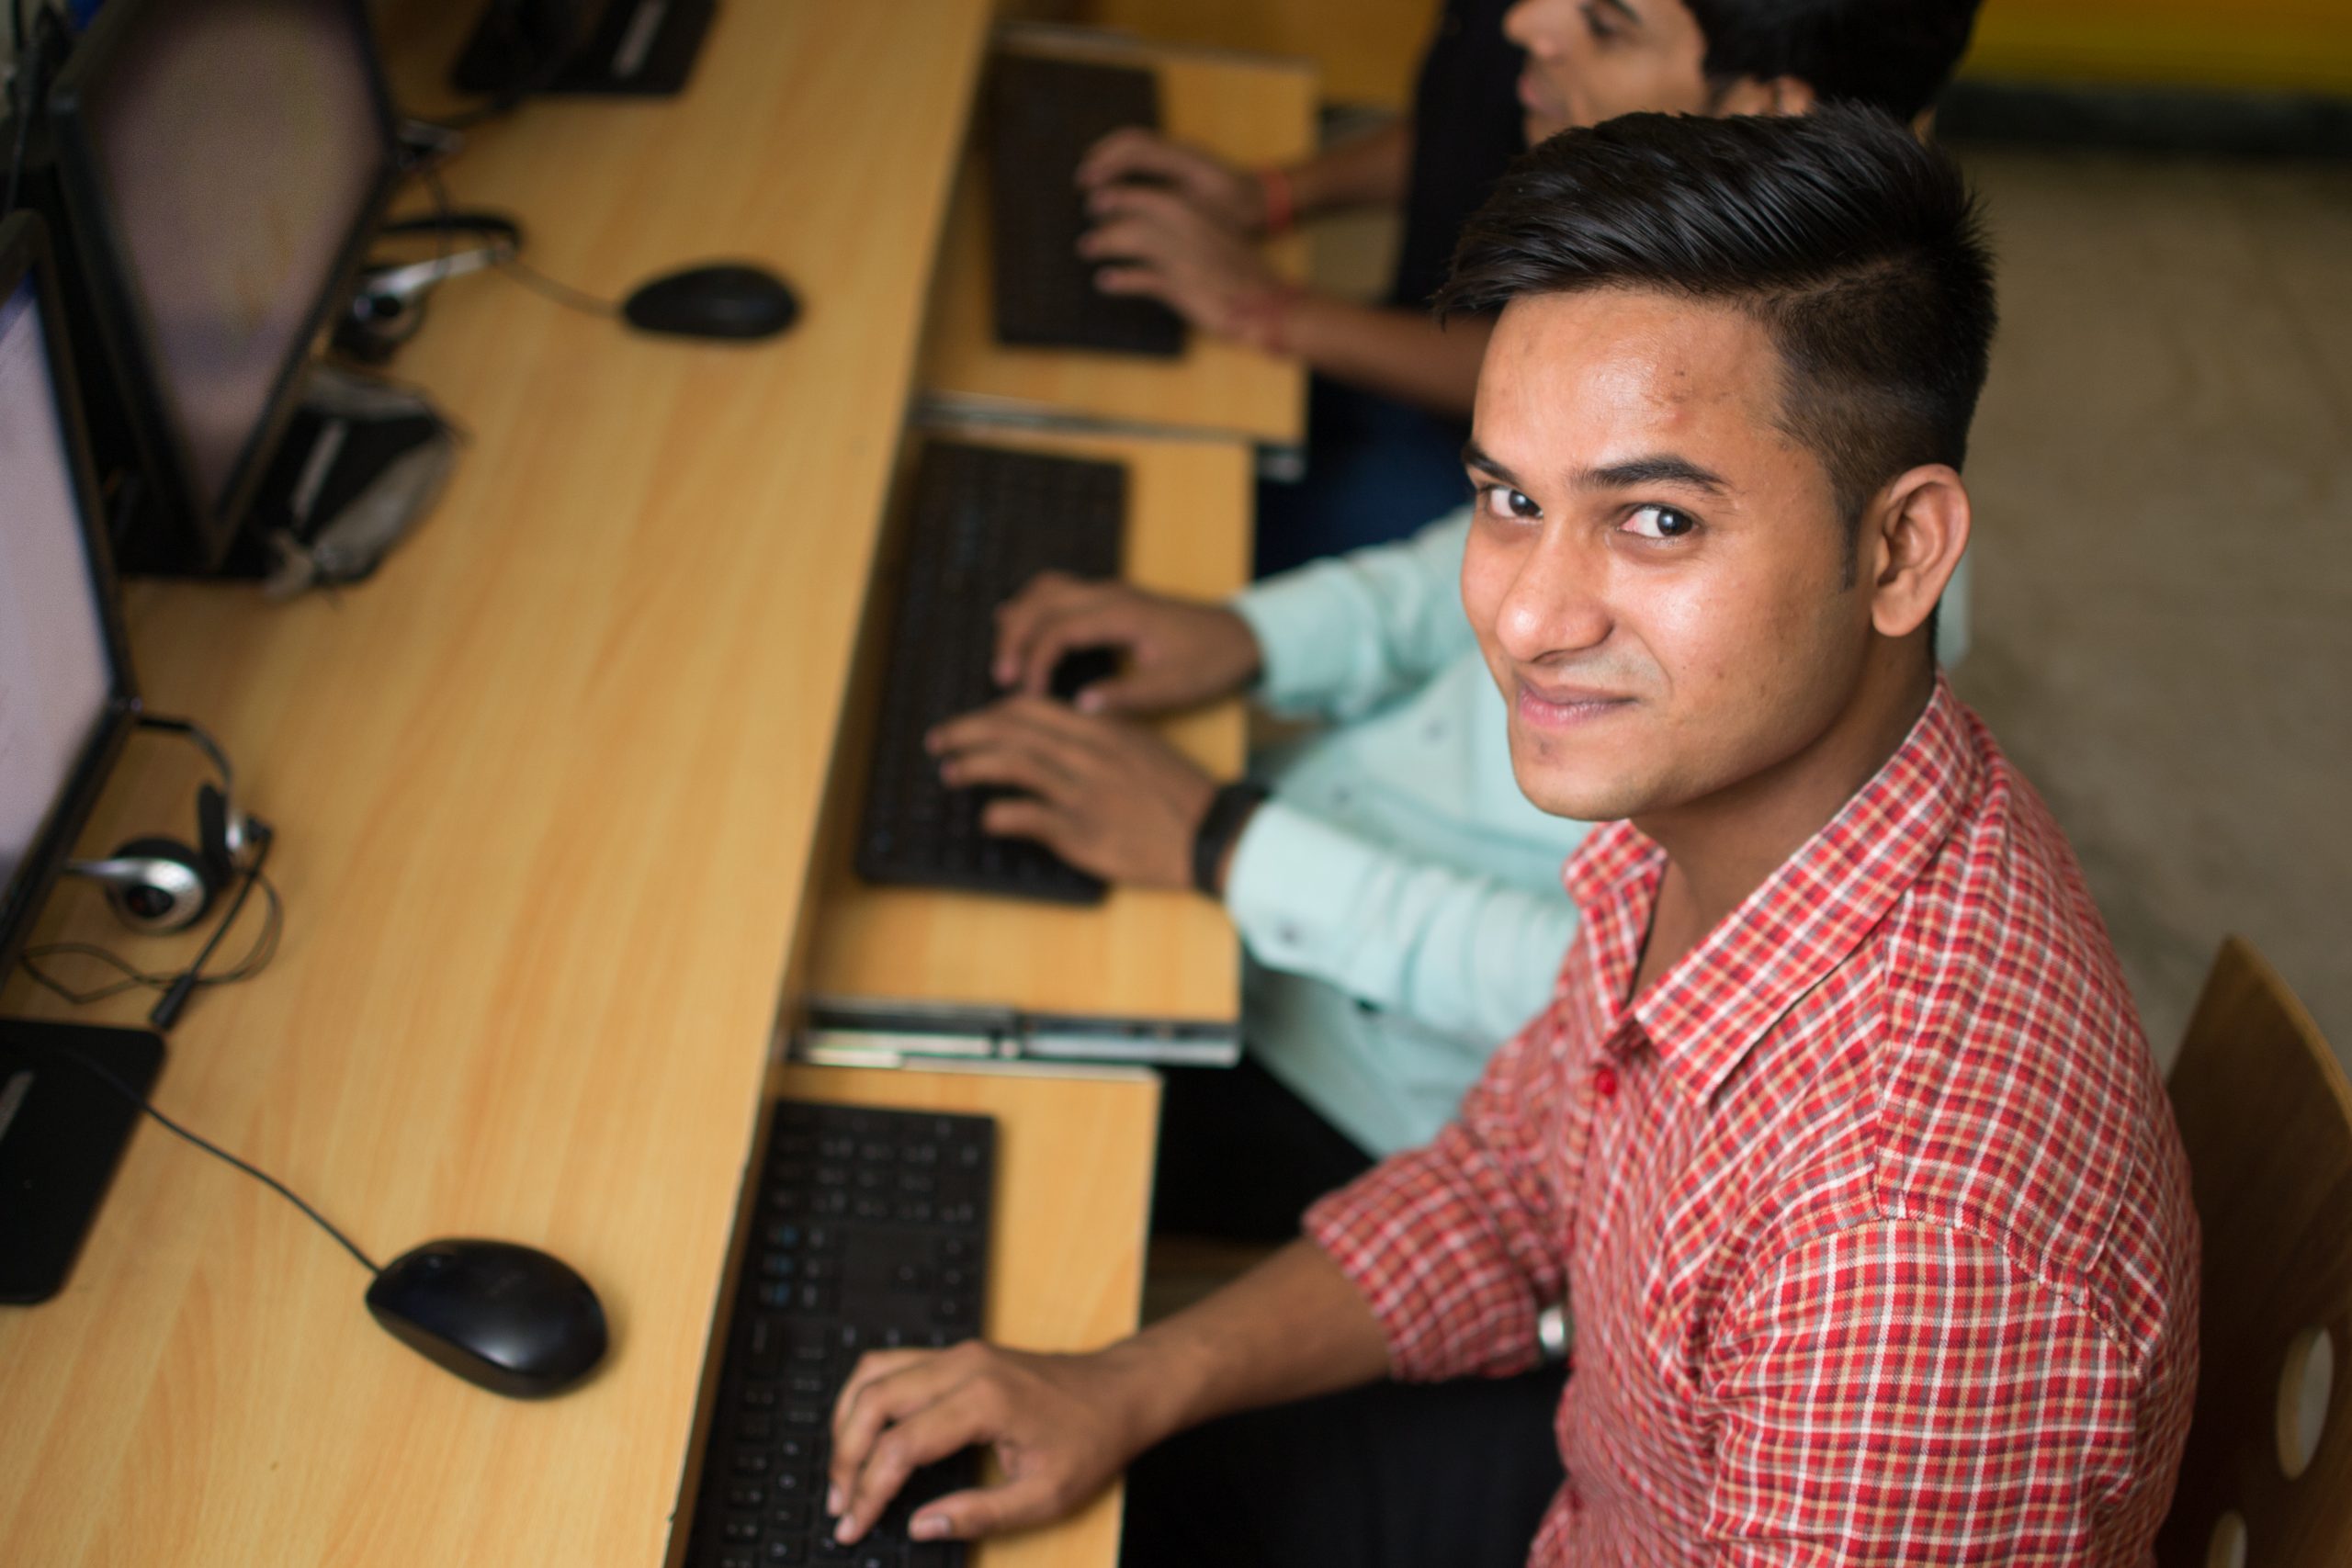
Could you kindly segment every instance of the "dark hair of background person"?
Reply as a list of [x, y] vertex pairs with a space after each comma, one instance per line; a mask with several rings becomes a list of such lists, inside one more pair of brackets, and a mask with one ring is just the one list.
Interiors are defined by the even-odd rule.
[[1908, 121], [1928, 107], [1950, 81], [1968, 46], [1980, 0], [1683, 0], [1707, 40], [1701, 69], [1718, 91], [1745, 76], [1762, 81], [1791, 75], [1810, 85], [1823, 101], [1862, 103]]
[[1463, 233], [1438, 314], [1496, 312], [1518, 297], [1618, 288], [1656, 291], [1740, 309], [1763, 326], [1784, 361], [1781, 426], [1824, 462], [1848, 529], [1850, 580], [1855, 533], [1869, 503], [1892, 479], [1920, 464], [1962, 465], [1996, 321], [1992, 265], [1976, 199], [1952, 162], [1880, 112], [1848, 106], [1801, 117], [1683, 117], [1640, 113], [1554, 137], [1520, 158]]

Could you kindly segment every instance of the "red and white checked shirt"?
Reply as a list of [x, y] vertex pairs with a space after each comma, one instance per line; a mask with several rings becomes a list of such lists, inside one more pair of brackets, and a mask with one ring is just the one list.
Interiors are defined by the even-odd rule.
[[1576, 1323], [1573, 1367], [1555, 1424], [1567, 1477], [1533, 1544], [1532, 1562], [2144, 1562], [2170, 1496], [2191, 1408], [2196, 1356], [2198, 1235], [2178, 1136], [2104, 931], [2060, 829], [1982, 726], [1940, 682], [1913, 732], [1876, 776], [1731, 917], [1628, 1007], [1665, 855], [1627, 823], [1596, 832], [1565, 871], [1583, 919], [1550, 1008], [1504, 1047], [1434, 1144], [1396, 1156], [1309, 1211], [1307, 1229], [1360, 1287], [1385, 1329], [1394, 1373], [1416, 1381], [1520, 1370], [1533, 1361], [1538, 1312], [1565, 1300]]

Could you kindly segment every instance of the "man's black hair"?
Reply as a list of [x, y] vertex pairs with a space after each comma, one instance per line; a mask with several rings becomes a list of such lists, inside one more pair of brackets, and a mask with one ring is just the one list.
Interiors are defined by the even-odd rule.
[[1439, 314], [1496, 312], [1519, 297], [1617, 288], [1657, 291], [1744, 310], [1766, 329], [1784, 362], [1781, 426], [1824, 462], [1852, 542], [1868, 503], [1896, 476], [1921, 464], [1962, 465], [1996, 322], [1992, 266], [1975, 199], [1951, 161], [1879, 112], [1844, 107], [1801, 117], [1689, 117], [1635, 114], [1551, 138], [1518, 159], [1464, 232], [1437, 305]]
[[1968, 46], [1980, 0], [1683, 0], [1707, 40], [1702, 69], [1719, 91], [1743, 77], [1765, 81], [1790, 75], [1808, 83], [1824, 102], [1853, 102], [1873, 107], [1908, 121], [1930, 105], [1951, 77]]

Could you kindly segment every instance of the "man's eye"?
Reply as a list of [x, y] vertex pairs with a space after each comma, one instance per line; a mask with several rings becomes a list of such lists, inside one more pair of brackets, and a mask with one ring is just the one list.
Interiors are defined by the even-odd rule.
[[1589, 34], [1594, 39], [1604, 41], [1615, 37], [1618, 30], [1612, 22], [1604, 16], [1598, 6], [1587, 5], [1581, 8], [1581, 15]]
[[1642, 537], [1653, 539], [1670, 539], [1681, 537], [1694, 531], [1698, 521], [1690, 514], [1671, 507], [1651, 504], [1636, 508], [1628, 517], [1623, 526], [1624, 530]]
[[1485, 506], [1489, 514], [1499, 519], [1521, 521], [1540, 518], [1541, 510], [1537, 503], [1522, 492], [1502, 486], [1483, 486]]

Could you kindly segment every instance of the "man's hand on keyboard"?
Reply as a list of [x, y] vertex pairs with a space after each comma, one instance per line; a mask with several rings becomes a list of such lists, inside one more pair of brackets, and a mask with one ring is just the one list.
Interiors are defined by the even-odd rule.
[[854, 1542], [868, 1532], [914, 1470], [977, 1443], [990, 1446], [1006, 1479], [1000, 1484], [957, 1492], [920, 1506], [908, 1523], [914, 1540], [968, 1539], [1060, 1517], [1092, 1495], [1163, 1432], [1131, 1346], [1086, 1356], [1052, 1356], [1007, 1351], [974, 1340], [948, 1350], [877, 1352], [863, 1358], [843, 1387], [833, 1415], [827, 1512], [841, 1517], [838, 1540]]
[[1206, 216], [1240, 234], [1254, 236], [1264, 232], [1268, 219], [1266, 187], [1255, 174], [1237, 167], [1196, 147], [1170, 141], [1149, 130], [1131, 126], [1113, 132], [1090, 150], [1075, 172], [1078, 185], [1090, 191], [1136, 180], [1163, 182]]
[[1072, 865], [1110, 881], [1179, 889], [1190, 886], [1192, 846], [1216, 787], [1209, 775], [1159, 738], [1125, 721], [1077, 712], [1051, 699], [1020, 694], [936, 727], [925, 739], [951, 787], [990, 786], [1022, 793], [988, 804], [981, 823], [988, 833], [1038, 840]]
[[1183, 197], [1165, 189], [1125, 183], [1100, 187], [1088, 197], [1094, 226], [1078, 240], [1078, 254], [1099, 265], [1094, 286], [1105, 294], [1157, 299], [1201, 331], [1222, 339], [1261, 341], [1272, 312], [1295, 291], [1273, 271], [1255, 243], [1204, 214]]
[[1116, 581], [1084, 581], [1051, 571], [1038, 577], [999, 608], [993, 673], [1000, 685], [1037, 696], [1046, 693], [1054, 670], [1066, 655], [1080, 649], [1110, 648], [1125, 656], [1122, 672], [1092, 683], [1078, 695], [1079, 708], [1100, 713], [1150, 713], [1190, 706], [1237, 692], [1257, 675], [1261, 651], [1246, 620], [1224, 606], [1158, 595]]

